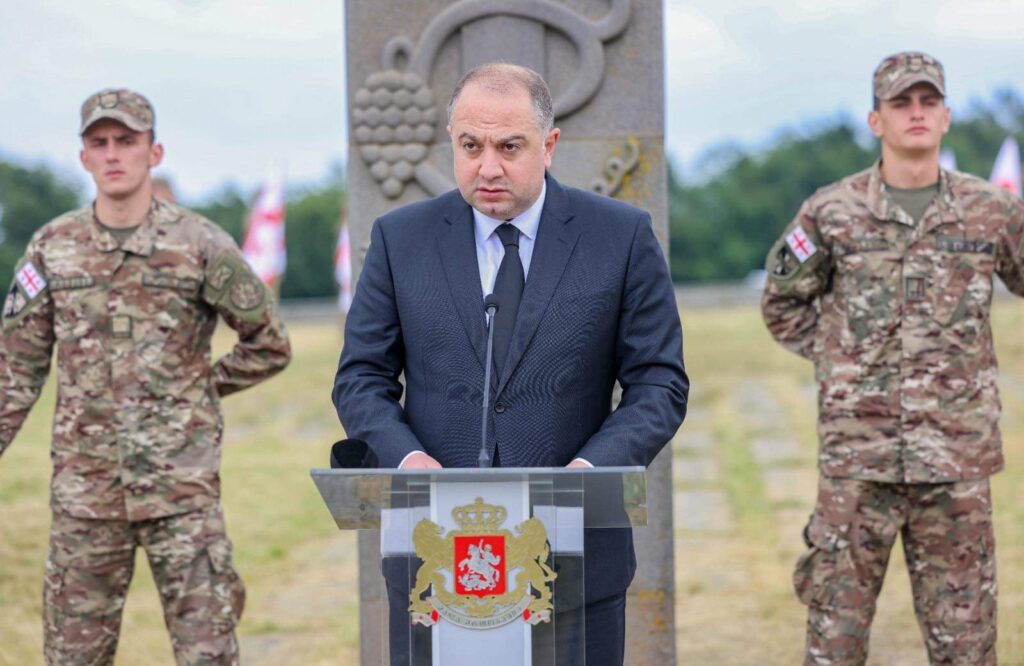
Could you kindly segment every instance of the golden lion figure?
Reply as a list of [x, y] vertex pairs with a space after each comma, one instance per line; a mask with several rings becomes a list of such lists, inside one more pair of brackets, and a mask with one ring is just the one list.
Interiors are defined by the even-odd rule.
[[[540, 520], [534, 516], [516, 527], [517, 536], [508, 530], [483, 529], [473, 524], [459, 524], [466, 529], [452, 531], [443, 536], [443, 528], [427, 519], [423, 519], [414, 527], [413, 537], [416, 553], [424, 561], [417, 573], [414, 586], [410, 593], [409, 611], [413, 622], [431, 626], [435, 609], [428, 600], [422, 598], [429, 588], [435, 601], [460, 614], [477, 618], [485, 618], [523, 601], [525, 596], [532, 597], [527, 607], [530, 612], [531, 623], [549, 620], [552, 607], [552, 594], [548, 584], [558, 576], [547, 563], [550, 553], [546, 531]], [[506, 549], [506, 571], [513, 583], [505, 594], [480, 597], [458, 595], [446, 588], [444, 571], [451, 571], [454, 578], [454, 537], [481, 534], [505, 536]], [[532, 590], [540, 595], [534, 598]], [[453, 514], [464, 507], [457, 507]]]

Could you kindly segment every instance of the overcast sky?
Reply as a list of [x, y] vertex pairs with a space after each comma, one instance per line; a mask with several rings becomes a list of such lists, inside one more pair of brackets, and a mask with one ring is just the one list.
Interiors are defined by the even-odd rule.
[[[77, 162], [77, 110], [85, 96], [107, 85], [129, 86], [148, 94], [157, 108], [159, 138], [168, 149], [162, 172], [171, 176], [185, 200], [196, 200], [231, 180], [249, 189], [275, 170], [283, 170], [291, 182], [318, 181], [346, 154], [343, 0], [0, 0], [0, 157], [50, 165], [91, 192]], [[949, 101], [955, 112], [964, 110], [971, 97], [989, 99], [994, 88], [1009, 85], [1024, 93], [1024, 0], [790, 0], [772, 3], [743, 0], [666, 0], [667, 144], [672, 159], [685, 170], [709, 147], [729, 140], [758, 147], [779, 131], [845, 113], [860, 121], [870, 103], [870, 73], [882, 56], [909, 48], [926, 50], [946, 65]]]

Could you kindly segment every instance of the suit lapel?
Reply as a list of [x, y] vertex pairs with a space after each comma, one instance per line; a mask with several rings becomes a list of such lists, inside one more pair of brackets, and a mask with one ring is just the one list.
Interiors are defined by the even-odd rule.
[[441, 258], [450, 292], [460, 319], [482, 368], [485, 360], [486, 344], [485, 320], [480, 282], [480, 275], [475, 243], [473, 221], [470, 206], [459, 197], [457, 204], [451, 207], [445, 217], [447, 224], [443, 225], [437, 240]]
[[548, 176], [546, 196], [530, 266], [507, 357], [497, 388], [496, 395], [500, 393], [522, 358], [540, 323], [572, 253], [579, 235], [578, 225], [573, 219], [566, 192], [554, 179]]

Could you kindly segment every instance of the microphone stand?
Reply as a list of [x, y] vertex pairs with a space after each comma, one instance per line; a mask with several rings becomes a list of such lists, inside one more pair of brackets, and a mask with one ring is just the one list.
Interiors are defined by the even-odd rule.
[[482, 405], [482, 424], [481, 445], [478, 457], [478, 468], [485, 468], [490, 467], [491, 459], [487, 450], [488, 421], [490, 398], [490, 389], [493, 358], [493, 339], [494, 333], [493, 320], [498, 307], [498, 302], [494, 295], [490, 294], [485, 299], [485, 307], [488, 333], [485, 360], [485, 368], [484, 387]]

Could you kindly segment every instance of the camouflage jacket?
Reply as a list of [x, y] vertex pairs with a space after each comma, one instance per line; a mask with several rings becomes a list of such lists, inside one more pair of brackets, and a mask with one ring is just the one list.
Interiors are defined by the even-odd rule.
[[[11, 443], [47, 378], [54, 342], [57, 347], [57, 399], [53, 424], [51, 506], [78, 518], [141, 520], [183, 513], [218, 499], [222, 417], [218, 398], [253, 385], [283, 369], [290, 359], [290, 344], [268, 289], [250, 272], [233, 240], [218, 226], [180, 207], [155, 202], [147, 220], [122, 244], [95, 221], [92, 205], [61, 216], [37, 231], [15, 270], [15, 278], [5, 300], [0, 351], [0, 454]], [[219, 315], [239, 334], [234, 349], [211, 365], [210, 341]]]
[[1024, 205], [1008, 193], [977, 178], [957, 172], [941, 171], [938, 195], [917, 224], [888, 196], [877, 165], [822, 189], [810, 197], [770, 251], [767, 262], [768, 279], [762, 301], [763, 317], [772, 335], [787, 348], [814, 361], [819, 391], [819, 466], [824, 475], [886, 482], [927, 483], [980, 479], [1004, 467], [998, 421], [1000, 406], [996, 382], [997, 369], [989, 318], [994, 274], [998, 274], [1012, 292], [1024, 296]]

